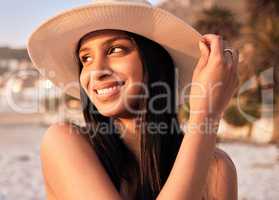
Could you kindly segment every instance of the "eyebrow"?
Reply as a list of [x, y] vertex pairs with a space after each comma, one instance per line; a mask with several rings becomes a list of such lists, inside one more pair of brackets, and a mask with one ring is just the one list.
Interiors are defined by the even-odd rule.
[[[122, 39], [132, 40], [131, 39], [131, 38], [127, 36], [118, 36], [111, 38], [105, 41], [102, 45], [103, 46], [110, 44], [117, 40]], [[85, 48], [81, 48], [79, 51], [79, 53], [80, 53], [84, 51], [91, 50], [91, 48], [87, 47], [83, 47]]]

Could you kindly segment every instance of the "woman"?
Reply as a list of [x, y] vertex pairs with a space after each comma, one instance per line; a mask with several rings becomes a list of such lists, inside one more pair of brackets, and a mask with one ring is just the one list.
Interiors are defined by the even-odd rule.
[[[48, 200], [55, 199], [163, 199], [237, 199], [236, 169], [229, 157], [223, 152], [215, 148], [216, 133], [219, 121], [237, 83], [236, 71], [237, 63], [237, 53], [231, 50], [225, 49], [221, 37], [211, 34], [201, 36], [189, 26], [165, 11], [153, 7], [147, 2], [142, 0], [126, 1], [104, 1], [97, 1], [90, 5], [67, 11], [47, 21], [36, 30], [29, 39], [28, 48], [30, 56], [36, 67], [48, 78], [71, 95], [80, 98], [86, 124], [83, 128], [72, 124], [54, 124], [47, 131], [41, 144], [41, 158]], [[191, 86], [189, 102], [191, 111], [187, 129], [182, 129], [176, 117], [177, 101], [182, 104], [189, 85]], [[174, 32], [171, 37], [168, 33], [170, 29]], [[192, 66], [198, 58], [198, 64]], [[200, 48], [198, 53], [198, 43]]]

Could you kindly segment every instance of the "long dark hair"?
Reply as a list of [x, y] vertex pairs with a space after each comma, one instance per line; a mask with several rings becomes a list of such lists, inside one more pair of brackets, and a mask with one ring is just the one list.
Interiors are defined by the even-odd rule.
[[[167, 51], [159, 44], [142, 36], [133, 33], [127, 32], [128, 35], [134, 39], [138, 47], [143, 65], [144, 74], [147, 73], [148, 77], [147, 85], [149, 93], [146, 103], [147, 104], [152, 97], [159, 95], [166, 94], [167, 91], [162, 87], [154, 86], [155, 83], [160, 81], [166, 83], [170, 89], [170, 94], [166, 95], [166, 98], [160, 98], [157, 102], [153, 104], [154, 108], [161, 111], [165, 108], [169, 109], [162, 113], [157, 113], [151, 112], [148, 106], [146, 106], [146, 114], [143, 115], [144, 124], [148, 125], [150, 123], [157, 124], [162, 123], [166, 124], [163, 134], [149, 134], [145, 126], [141, 130], [141, 158], [139, 162], [133, 152], [129, 150], [122, 140], [119, 131], [113, 124], [108, 126], [112, 128], [105, 134], [101, 133], [95, 128], [100, 124], [108, 124], [112, 122], [111, 118], [106, 117], [100, 114], [95, 106], [91, 102], [82, 87], [80, 94], [84, 118], [86, 123], [86, 127], [80, 127], [80, 131], [86, 130], [91, 143], [99, 158], [115, 187], [120, 193], [121, 180], [125, 180], [129, 184], [129, 188], [136, 188], [135, 191], [136, 196], [133, 198], [138, 200], [155, 199], [164, 185], [172, 167], [180, 146], [183, 136], [181, 129], [180, 129], [176, 113], [175, 76], [175, 66], [171, 57]], [[82, 69], [82, 65], [79, 60], [80, 73]]]

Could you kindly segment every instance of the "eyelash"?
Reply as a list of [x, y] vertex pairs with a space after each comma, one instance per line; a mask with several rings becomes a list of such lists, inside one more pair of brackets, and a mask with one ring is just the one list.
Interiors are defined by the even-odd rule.
[[[87, 54], [81, 57], [81, 59], [82, 63], [86, 63], [87, 62], [86, 59], [87, 59], [91, 56], [88, 54]], [[121, 51], [126, 49], [120, 46], [114, 46], [110, 48], [105, 52], [110, 53], [112, 49], [117, 49], [118, 48], [123, 49]], [[115, 53], [119, 53], [121, 52], [117, 52]]]

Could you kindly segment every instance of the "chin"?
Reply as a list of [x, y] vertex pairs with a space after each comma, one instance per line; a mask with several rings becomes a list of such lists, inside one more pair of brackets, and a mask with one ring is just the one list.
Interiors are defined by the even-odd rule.
[[127, 114], [124, 114], [128, 112], [124, 109], [122, 108], [118, 108], [118, 107], [116, 108], [112, 108], [108, 109], [110, 108], [106, 109], [102, 108], [99, 109], [97, 108], [100, 114], [106, 117], [110, 117], [117, 118], [125, 115]]
[[[111, 103], [104, 104], [100, 104], [96, 105], [96, 107], [100, 114], [106, 117], [121, 118], [128, 118], [134, 116], [134, 114], [125, 106], [124, 102], [116, 103], [111, 102]], [[129, 106], [130, 108], [133, 107], [132, 104], [128, 104], [131, 106]], [[131, 103], [130, 101], [129, 103]], [[134, 101], [133, 103], [135, 103]]]
[[121, 98], [118, 97], [117, 99], [114, 99], [110, 101], [98, 101], [98, 99], [93, 98], [91, 101], [95, 106], [99, 113], [103, 115], [104, 116], [108, 117], [112, 117], [124, 111], [125, 111], [125, 107], [123, 101], [122, 103]]

